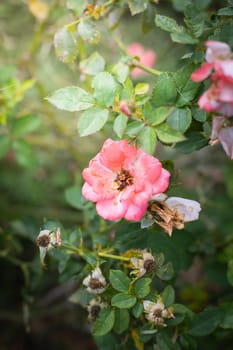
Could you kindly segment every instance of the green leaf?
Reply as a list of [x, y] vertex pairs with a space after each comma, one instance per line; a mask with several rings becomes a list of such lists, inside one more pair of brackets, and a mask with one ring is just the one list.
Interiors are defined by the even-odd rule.
[[229, 282], [231, 285], [232, 287], [233, 285], [233, 259], [232, 259], [228, 261], [227, 276], [227, 278]]
[[143, 298], [147, 296], [150, 292], [150, 285], [152, 281], [151, 278], [141, 278], [137, 280], [134, 285], [135, 292], [138, 298]]
[[191, 319], [193, 318], [194, 314], [192, 311], [182, 304], [173, 304], [174, 313], [177, 314], [179, 314], [187, 316]]
[[119, 138], [121, 138], [123, 135], [127, 127], [128, 118], [127, 116], [123, 114], [119, 114], [114, 121], [113, 128], [114, 131]]
[[200, 9], [204, 9], [208, 7], [210, 5], [211, 1], [212, 0], [195, 0], [195, 5]]
[[119, 270], [110, 270], [110, 277], [109, 275], [110, 282], [115, 290], [122, 292], [128, 292], [128, 291], [130, 284], [130, 280], [123, 271]]
[[191, 111], [189, 108], [175, 108], [168, 117], [167, 120], [167, 124], [173, 129], [181, 132], [185, 132], [189, 127], [191, 123], [192, 120]]
[[147, 8], [147, 0], [128, 0], [128, 3], [130, 10], [132, 16], [142, 12]]
[[156, 134], [153, 128], [149, 126], [145, 126], [139, 133], [138, 135], [138, 139], [141, 146], [144, 150], [146, 152], [150, 154], [153, 154], [155, 150], [156, 144]]
[[39, 126], [41, 122], [40, 118], [34, 115], [27, 115], [14, 120], [11, 127], [11, 131], [12, 135], [17, 136], [15, 137], [23, 136], [27, 134], [36, 130]]
[[136, 137], [143, 128], [144, 127], [144, 123], [139, 121], [135, 121], [128, 123], [128, 124], [127, 128], [125, 132], [128, 136], [132, 137]]
[[198, 39], [193, 38], [191, 35], [185, 32], [183, 33], [172, 33], [171, 36], [172, 41], [179, 43], [186, 44], [194, 44], [198, 43]]
[[100, 72], [104, 71], [105, 65], [105, 61], [103, 57], [97, 52], [94, 52], [93, 54], [86, 59], [81, 61], [80, 64], [80, 69], [82, 73], [91, 75], [95, 75], [99, 73]]
[[159, 332], [161, 333], [156, 334], [156, 341], [159, 347], [159, 349], [164, 350], [174, 350], [176, 349], [174, 344], [172, 343], [171, 338], [171, 337], [167, 336], [169, 335], [163, 332]]
[[174, 143], [179, 142], [185, 140], [185, 139], [184, 135], [180, 132], [170, 128], [168, 124], [164, 123], [156, 127], [156, 132], [158, 137], [161, 142], [169, 144], [170, 143]]
[[33, 152], [29, 144], [27, 143], [23, 140], [15, 140], [13, 144], [13, 148], [15, 152], [15, 156], [18, 163], [23, 166], [27, 168], [33, 168], [37, 165], [37, 161]]
[[95, 77], [92, 82], [92, 86], [94, 90], [94, 95], [96, 99], [100, 105], [108, 107], [112, 105], [114, 101], [117, 90], [117, 84], [114, 78], [110, 73], [106, 72], [99, 72]]
[[198, 121], [203, 123], [204, 122], [207, 120], [207, 115], [206, 111], [202, 110], [198, 107], [194, 107], [191, 109], [193, 118]]
[[179, 144], [176, 145], [176, 149], [186, 154], [189, 153], [191, 153], [202, 148], [208, 144], [208, 140], [203, 136], [201, 132], [191, 132], [186, 134], [186, 139], [188, 140], [179, 143]]
[[80, 136], [86, 136], [94, 133], [100, 130], [108, 120], [108, 114], [109, 114], [108, 110], [99, 108], [97, 107], [93, 107], [84, 112], [79, 118], [77, 126]]
[[137, 302], [132, 309], [132, 314], [133, 314], [135, 318], [139, 318], [141, 315], [143, 311], [144, 310], [143, 305], [141, 302]]
[[62, 28], [55, 33], [54, 40], [54, 44], [56, 55], [58, 59], [66, 63], [70, 63], [73, 62], [76, 57], [78, 53], [77, 41], [75, 35], [75, 33], [69, 30], [65, 27]]
[[155, 107], [166, 106], [170, 105], [174, 103], [176, 99], [177, 93], [175, 82], [173, 80], [172, 76], [167, 73], [162, 73], [159, 77], [158, 81], [154, 87], [152, 94], [152, 103]]
[[232, 8], [228, 7], [224, 7], [226, 8], [221, 8], [217, 13], [218, 16], [233, 16], [233, 8], [231, 7]]
[[198, 85], [197, 83], [192, 81], [190, 77], [191, 77], [191, 75], [195, 69], [195, 65], [194, 64], [190, 64], [177, 71], [173, 76], [177, 90], [178, 94], [178, 98], [175, 104], [179, 107], [186, 105], [192, 100], [193, 100], [200, 86], [200, 82]]
[[105, 350], [116, 350], [116, 345], [118, 340], [115, 334], [111, 333], [106, 334], [108, 335], [102, 336], [95, 336], [94, 339], [95, 342], [98, 348], [98, 349]]
[[88, 206], [89, 206], [89, 202], [88, 202], [83, 198], [82, 193], [81, 187], [77, 186], [73, 186], [68, 188], [65, 190], [65, 198], [68, 204], [77, 209], [83, 210], [84, 209]]
[[9, 135], [1, 135], [0, 138], [0, 159], [2, 159], [6, 154], [10, 148], [11, 146], [11, 141], [9, 137], [7, 136]]
[[154, 29], [154, 17], [155, 7], [152, 6], [152, 4], [148, 3], [148, 5], [146, 9], [143, 13], [142, 28], [143, 33], [146, 33], [153, 29]]
[[225, 304], [220, 306], [224, 313], [224, 316], [222, 321], [220, 325], [221, 328], [228, 329], [233, 329], [233, 303], [227, 303]]
[[96, 29], [96, 25], [90, 20], [88, 21], [84, 19], [85, 20], [81, 20], [78, 26], [78, 30], [77, 28], [78, 33], [84, 41], [86, 41], [91, 44], [96, 44], [99, 42], [100, 38], [100, 34], [98, 30]]
[[112, 72], [115, 77], [120, 83], [124, 83], [129, 74], [129, 66], [121, 62], [120, 62], [113, 66], [112, 71]]
[[105, 308], [101, 310], [94, 324], [93, 331], [94, 336], [102, 336], [110, 332], [113, 327], [115, 320], [115, 313], [113, 309], [107, 308]]
[[116, 309], [115, 312], [115, 317], [114, 330], [117, 334], [121, 334], [123, 332], [128, 329], [128, 325], [129, 325], [130, 318], [128, 310], [124, 309]]
[[194, 316], [193, 320], [191, 321], [190, 328], [188, 332], [190, 334], [194, 336], [205, 336], [212, 333], [216, 328], [222, 321], [224, 316], [224, 314], [222, 310], [216, 307], [215, 307], [204, 310], [203, 312], [202, 312]]
[[168, 263], [159, 267], [156, 271], [156, 273], [157, 277], [161, 279], [162, 280], [169, 280], [173, 277], [174, 273], [174, 271], [173, 266], [171, 262], [168, 262]]
[[169, 17], [162, 15], [156, 14], [155, 19], [155, 24], [160, 28], [168, 32], [173, 33], [183, 33], [185, 32], [185, 28], [183, 26], [179, 26], [175, 20]]
[[144, 117], [151, 125], [156, 126], [160, 124], [166, 120], [173, 110], [173, 107], [159, 107], [153, 110], [150, 104], [146, 104], [143, 110], [143, 113]]
[[203, 13], [194, 5], [196, 4], [187, 4], [187, 5], [184, 12], [185, 16], [184, 21], [194, 37], [196, 38], [200, 37], [203, 32], [204, 28], [204, 22]]
[[94, 100], [92, 96], [84, 90], [78, 87], [74, 86], [69, 86], [71, 87], [62, 88], [58, 90], [55, 91], [51, 96], [46, 98], [48, 101], [59, 109], [64, 110], [71, 112], [84, 110], [89, 108], [93, 106], [94, 102]]
[[111, 301], [112, 306], [122, 309], [126, 309], [130, 308], [135, 305], [136, 301], [136, 297], [128, 294], [126, 293], [119, 293], [114, 296], [113, 297]]
[[135, 87], [135, 95], [142, 95], [146, 94], [149, 90], [149, 84], [143, 83], [138, 83]]
[[83, 12], [85, 8], [85, 6], [88, 2], [88, 0], [67, 0], [67, 1], [66, 5], [68, 9], [73, 10], [75, 12], [76, 16], [80, 16]]
[[174, 303], [175, 297], [175, 293], [173, 287], [170, 285], [168, 285], [163, 291], [161, 294], [163, 303], [164, 303], [165, 307], [169, 307], [170, 306]]
[[17, 76], [17, 68], [15, 66], [8, 64], [7, 65], [5, 61], [4, 65], [0, 66], [0, 86], [2, 86], [7, 83], [16, 76]]

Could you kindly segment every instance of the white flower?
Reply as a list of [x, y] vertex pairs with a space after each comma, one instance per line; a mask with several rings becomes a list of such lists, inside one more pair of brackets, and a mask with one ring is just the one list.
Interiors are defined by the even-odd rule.
[[83, 281], [83, 284], [87, 287], [87, 291], [90, 293], [95, 294], [100, 294], [104, 292], [105, 290], [106, 285], [106, 281], [100, 269], [100, 268], [96, 267]]
[[156, 303], [155, 303], [148, 300], [143, 301], [143, 304], [144, 310], [146, 314], [146, 318], [149, 322], [159, 326], [165, 327], [166, 325], [164, 319], [169, 318], [174, 318], [174, 316], [172, 312], [172, 308], [165, 308], [165, 307], [161, 299], [159, 297]]
[[88, 314], [88, 318], [90, 321], [94, 321], [97, 317], [100, 311], [107, 306], [107, 303], [100, 300], [102, 299], [98, 296], [97, 297], [91, 300], [87, 306]]
[[166, 200], [166, 205], [167, 203], [168, 207], [174, 210], [176, 209], [179, 214], [184, 215], [184, 222], [189, 222], [197, 220], [199, 217], [199, 213], [201, 210], [200, 203], [196, 201], [179, 197], [171, 197]]
[[179, 197], [168, 197], [164, 194], [160, 194], [152, 197], [152, 199], [149, 204], [145, 215], [141, 222], [141, 227], [144, 228], [151, 226], [155, 223], [162, 227], [170, 236], [172, 234], [173, 226], [177, 229], [184, 229], [184, 223], [187, 222], [193, 221], [198, 219], [200, 210], [201, 210], [200, 204], [196, 201], [183, 198]]
[[56, 232], [45, 229], [46, 230], [41, 230], [38, 236], [36, 241], [40, 251], [40, 259], [42, 264], [44, 263], [44, 259], [48, 250], [50, 250], [56, 246], [56, 245], [60, 246], [61, 245], [60, 230], [61, 229], [57, 228]]
[[137, 271], [136, 270], [136, 275], [139, 277], [143, 276], [145, 273], [153, 271], [155, 267], [155, 260], [152, 254], [151, 254], [145, 250], [143, 251], [142, 252], [142, 258], [134, 258], [134, 257], [130, 259], [131, 261], [131, 262]]

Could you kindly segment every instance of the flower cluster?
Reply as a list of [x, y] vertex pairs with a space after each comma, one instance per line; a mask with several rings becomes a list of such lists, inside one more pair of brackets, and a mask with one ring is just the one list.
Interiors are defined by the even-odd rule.
[[207, 91], [199, 98], [199, 107], [209, 112], [216, 112], [222, 116], [213, 116], [212, 133], [210, 143], [212, 145], [220, 142], [228, 156], [233, 160], [233, 124], [230, 118], [233, 114], [233, 61], [231, 49], [226, 43], [215, 41], [207, 41], [206, 44], [207, 48], [206, 55], [206, 62], [197, 70], [192, 75], [192, 79], [197, 82], [205, 79], [211, 74], [211, 85]]
[[[140, 63], [145, 66], [148, 67], [153, 67], [156, 61], [156, 55], [154, 51], [152, 50], [146, 50], [141, 44], [137, 43], [133, 43], [127, 47], [127, 50], [130, 55], [134, 57], [137, 57]], [[136, 67], [132, 70], [131, 74], [132, 78], [137, 78], [141, 76], [141, 75], [145, 75], [145, 71], [137, 67]]]
[[206, 43], [207, 49], [205, 58], [207, 62], [206, 62], [198, 69], [192, 74], [192, 80], [198, 82], [206, 79], [210, 74], [211, 84], [210, 88], [200, 97], [199, 104], [200, 108], [210, 112], [214, 111], [219, 113], [225, 116], [233, 116], [233, 64], [232, 53], [230, 47], [226, 43], [215, 41], [207, 41]]
[[138, 221], [142, 218], [153, 195], [161, 193], [165, 191], [169, 185], [170, 173], [162, 167], [162, 165], [158, 159], [148, 154], [141, 149], [137, 149], [134, 145], [130, 145], [127, 140], [115, 141], [108, 139], [105, 142], [101, 150], [90, 162], [88, 168], [84, 169], [83, 174], [85, 181], [82, 191], [83, 196], [87, 199], [96, 203], [96, 209], [98, 214], [107, 220], [117, 220], [124, 218], [129, 221]]
[[146, 300], [143, 302], [144, 310], [146, 314], [146, 319], [152, 324], [162, 327], [166, 327], [165, 320], [165, 319], [176, 318], [173, 314], [173, 309], [171, 308], [165, 308], [165, 306], [160, 297], [157, 301], [156, 303]]

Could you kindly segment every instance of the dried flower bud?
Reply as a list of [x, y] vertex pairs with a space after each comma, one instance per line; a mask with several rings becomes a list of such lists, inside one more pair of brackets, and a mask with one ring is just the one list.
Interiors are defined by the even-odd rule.
[[175, 317], [172, 312], [172, 308], [165, 308], [165, 307], [160, 297], [159, 297], [156, 303], [146, 300], [143, 302], [144, 310], [146, 314], [146, 318], [149, 322], [161, 327], [166, 327], [165, 321], [164, 319], [174, 318]]
[[41, 230], [38, 236], [36, 241], [40, 251], [40, 259], [42, 264], [44, 264], [44, 259], [46, 255], [47, 251], [53, 248], [57, 245], [57, 246], [61, 246], [62, 243], [61, 240], [60, 228], [57, 228], [56, 232], [45, 229], [46, 230]]
[[88, 314], [88, 320], [91, 321], [96, 321], [94, 320], [98, 317], [100, 310], [107, 306], [107, 303], [103, 302], [99, 296], [95, 298], [91, 300], [87, 306]]
[[139, 258], [134, 258], [136, 257], [131, 258], [131, 261], [133, 265], [136, 270], [134, 273], [139, 277], [143, 276], [145, 273], [152, 272], [155, 268], [155, 260], [152, 254], [151, 254], [145, 250], [141, 252], [141, 257]]
[[90, 293], [95, 294], [100, 294], [104, 292], [105, 290], [106, 285], [106, 281], [100, 269], [101, 268], [96, 268], [83, 280], [83, 284], [87, 287], [87, 291]]
[[187, 222], [193, 221], [198, 219], [200, 210], [201, 210], [200, 204], [196, 201], [178, 197], [167, 197], [164, 193], [159, 195], [155, 195], [149, 203], [146, 214], [141, 222], [141, 227], [144, 228], [150, 226], [154, 223], [158, 224], [161, 227], [171, 236], [173, 228], [180, 229], [184, 229], [184, 223]]

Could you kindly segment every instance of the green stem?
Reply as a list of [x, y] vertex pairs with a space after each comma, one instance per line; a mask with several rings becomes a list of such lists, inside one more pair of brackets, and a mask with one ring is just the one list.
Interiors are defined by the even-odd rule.
[[61, 248], [64, 248], [72, 252], [81, 256], [83, 255], [83, 251], [82, 253], [81, 249], [78, 248], [68, 244], [64, 243], [62, 243]]
[[98, 252], [98, 256], [101, 257], [102, 257], [118, 260], [125, 261], [129, 262], [130, 260], [130, 258], [120, 256], [106, 253], [102, 252]]
[[145, 66], [141, 64], [136, 60], [133, 60], [132, 64], [129, 64], [133, 66], [133, 67], [137, 67], [151, 74], [156, 75], [156, 76], [161, 74], [162, 72], [158, 70]]

